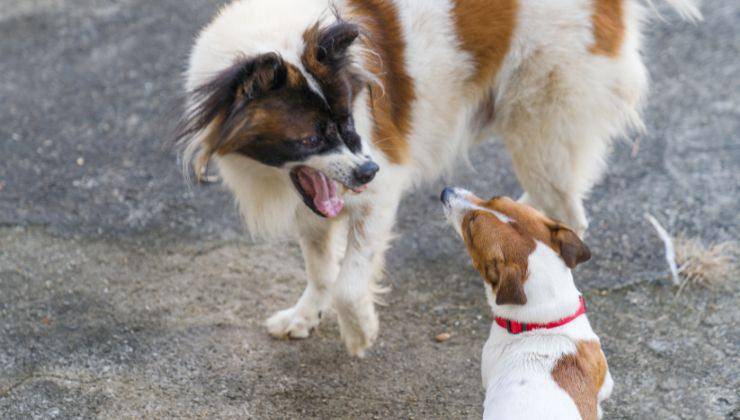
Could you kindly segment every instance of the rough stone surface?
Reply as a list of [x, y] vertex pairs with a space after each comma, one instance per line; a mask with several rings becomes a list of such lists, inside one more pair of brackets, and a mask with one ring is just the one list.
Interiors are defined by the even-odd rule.
[[[146, 417], [363, 418], [476, 418], [481, 414], [480, 350], [491, 326], [480, 283], [462, 247], [444, 223], [437, 199], [443, 181], [420, 189], [406, 198], [397, 224], [400, 236], [389, 253], [387, 306], [381, 308], [382, 332], [366, 360], [353, 360], [344, 353], [335, 322], [330, 316], [309, 340], [294, 342], [270, 340], [261, 324], [270, 312], [292, 305], [303, 287], [300, 252], [294, 244], [262, 244], [246, 239], [230, 198], [218, 185], [188, 188], [181, 178], [175, 156], [165, 143], [178, 109], [182, 73], [192, 36], [222, 2], [187, 0], [46, 0], [28, 1], [0, 0], [0, 339], [0, 418]], [[607, 175], [588, 200], [591, 224], [588, 240], [595, 258], [575, 273], [589, 302], [590, 319], [603, 341], [617, 388], [605, 408], [607, 418], [740, 418], [740, 340], [737, 277], [710, 289], [691, 289], [678, 296], [667, 280], [661, 244], [642, 215], [650, 211], [670, 230], [715, 241], [739, 238], [740, 156], [740, 2], [717, 0], [705, 4], [705, 22], [695, 26], [678, 20], [670, 10], [647, 25], [646, 56], [654, 84], [645, 115], [648, 133], [616, 144]], [[472, 160], [475, 171], [463, 167], [446, 182], [466, 186], [484, 194], [520, 194], [507, 157], [498, 142], [477, 147]], [[450, 332], [450, 340], [438, 344], [436, 335]]]

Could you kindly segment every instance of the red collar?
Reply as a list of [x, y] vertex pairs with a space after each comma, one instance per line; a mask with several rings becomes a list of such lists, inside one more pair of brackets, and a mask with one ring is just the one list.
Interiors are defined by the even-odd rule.
[[580, 295], [579, 300], [580, 304], [575, 313], [559, 320], [548, 323], [523, 323], [499, 317], [495, 317], [495, 322], [500, 326], [512, 334], [518, 334], [529, 331], [540, 329], [551, 329], [562, 326], [569, 323], [582, 315], [586, 313], [585, 299]]

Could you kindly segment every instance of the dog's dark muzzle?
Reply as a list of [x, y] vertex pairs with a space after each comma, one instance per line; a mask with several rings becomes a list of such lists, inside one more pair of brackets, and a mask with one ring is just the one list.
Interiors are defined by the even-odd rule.
[[446, 187], [442, 192], [440, 197], [441, 201], [445, 204], [449, 203], [450, 199], [456, 194], [455, 192], [455, 188], [451, 187]]
[[360, 185], [364, 185], [372, 181], [376, 175], [379, 170], [379, 166], [375, 162], [371, 161], [367, 161], [358, 167], [353, 171], [353, 176], [356, 182]]

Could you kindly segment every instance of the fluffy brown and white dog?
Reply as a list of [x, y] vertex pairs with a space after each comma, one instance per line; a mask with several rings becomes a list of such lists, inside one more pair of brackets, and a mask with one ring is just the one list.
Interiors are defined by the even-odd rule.
[[496, 197], [486, 201], [463, 189], [447, 188], [441, 193], [446, 217], [465, 243], [475, 267], [484, 279], [486, 295], [495, 319], [482, 353], [482, 376], [486, 394], [483, 418], [504, 420], [523, 419], [587, 419], [594, 420], [601, 417], [600, 403], [611, 394], [613, 383], [600, 343], [587, 318], [585, 302], [575, 285], [571, 270], [591, 257], [590, 251], [573, 231], [530, 207], [505, 197]]
[[[214, 160], [222, 177], [235, 196], [251, 233], [264, 238], [296, 233], [304, 254], [309, 285], [294, 307], [276, 313], [266, 323], [273, 336], [303, 338], [319, 323], [321, 312], [331, 306], [337, 313], [343, 338], [350, 353], [361, 356], [377, 337], [378, 321], [374, 307], [374, 283], [381, 271], [398, 206], [404, 192], [449, 170], [471, 144], [497, 134], [513, 157], [515, 171], [526, 193], [521, 199], [582, 232], [588, 227], [582, 200], [601, 175], [609, 140], [640, 124], [638, 110], [647, 86], [647, 75], [640, 56], [640, 25], [645, 8], [636, 0], [240, 0], [227, 5], [199, 35], [192, 52], [187, 73], [188, 107], [179, 136], [186, 145], [184, 162], [193, 162], [198, 175], [209, 160]], [[700, 15], [690, 0], [669, 0], [686, 18]]]

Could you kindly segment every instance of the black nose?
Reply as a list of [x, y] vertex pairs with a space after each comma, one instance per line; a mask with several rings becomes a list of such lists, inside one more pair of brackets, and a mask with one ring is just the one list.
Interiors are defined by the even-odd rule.
[[373, 180], [375, 176], [379, 170], [379, 166], [375, 163], [370, 161], [364, 163], [358, 167], [354, 171], [354, 176], [358, 183], [362, 185], [366, 184]]
[[442, 192], [440, 198], [443, 203], [447, 203], [451, 197], [455, 194], [454, 189], [453, 187], [446, 187]]

